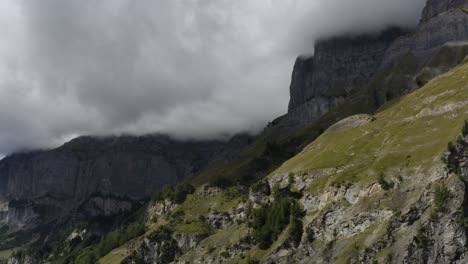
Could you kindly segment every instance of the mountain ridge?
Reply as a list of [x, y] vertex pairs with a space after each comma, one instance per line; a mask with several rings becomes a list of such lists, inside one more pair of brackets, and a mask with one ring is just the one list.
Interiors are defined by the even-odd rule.
[[[290, 103], [288, 113], [272, 122], [254, 139], [241, 137], [238, 142], [216, 143], [212, 148], [202, 144], [192, 153], [201, 168], [174, 174], [194, 185], [194, 190], [182, 184], [176, 190], [142, 183], [127, 181], [118, 193], [111, 188], [117, 184], [102, 183], [96, 192], [89, 192], [82, 197], [87, 203], [63, 204], [68, 208], [84, 208], [84, 215], [64, 218], [63, 233], [43, 231], [32, 204], [58, 204], [47, 190], [40, 200], [8, 198], [4, 190], [12, 183], [4, 179], [10, 170], [27, 167], [37, 170], [38, 165], [25, 161], [9, 166], [12, 156], [0, 161], [0, 219], [14, 218], [13, 225], [25, 227], [31, 234], [31, 239], [21, 244], [21, 234], [15, 231], [0, 233], [0, 254], [8, 238], [30, 249], [28, 253], [16, 255], [9, 260], [14, 264], [48, 260], [64, 263], [171, 263], [339, 263], [463, 263], [468, 259], [466, 222], [468, 204], [466, 188], [468, 147], [465, 127], [457, 139], [468, 113], [467, 83], [468, 15], [463, 9], [468, 3], [464, 0], [428, 0], [418, 27], [411, 33], [392, 28], [378, 38], [371, 36], [335, 38], [318, 41], [315, 57], [299, 57], [292, 74]], [[128, 152], [128, 156], [105, 168], [116, 168], [117, 175], [138, 177], [138, 170], [125, 172], [118, 164], [127, 164], [142, 148], [145, 156], [159, 151], [158, 144], [134, 143], [145, 138], [128, 137], [128, 149], [119, 144], [101, 149], [105, 156]], [[85, 160], [99, 160], [100, 147], [93, 138], [82, 138], [66, 144], [65, 150], [52, 157], [52, 164], [71, 153]], [[188, 152], [183, 142], [170, 142], [169, 149], [181, 143], [180, 150], [162, 159], [173, 160]], [[122, 199], [132, 187], [142, 203], [133, 206], [132, 199]], [[95, 173], [90, 179], [106, 178], [111, 182], [113, 169], [105, 173]], [[182, 168], [193, 168], [192, 157], [182, 156]], [[45, 214], [49, 219], [62, 215], [49, 208]], [[184, 190], [184, 199], [175, 202], [175, 191]], [[158, 191], [151, 201], [143, 205], [143, 197]], [[11, 178], [30, 180], [30, 171]], [[71, 193], [61, 188], [69, 183], [54, 185], [64, 195]], [[29, 195], [36, 192], [24, 188], [19, 194]], [[368, 50], [376, 57], [374, 62], [367, 54]], [[144, 169], [158, 172], [159, 166]], [[47, 245], [55, 250], [41, 251]], [[27, 229], [30, 225], [38, 225], [37, 229]], [[91, 217], [97, 217], [97, 222], [88, 221]], [[124, 237], [117, 234], [132, 234]]]

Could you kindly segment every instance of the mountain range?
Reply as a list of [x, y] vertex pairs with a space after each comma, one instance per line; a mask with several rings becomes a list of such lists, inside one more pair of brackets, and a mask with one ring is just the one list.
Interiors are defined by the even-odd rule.
[[296, 59], [291, 80], [288, 113], [274, 120], [258, 135], [236, 135], [229, 140], [183, 141], [163, 135], [100, 137], [79, 137], [55, 149], [11, 154], [0, 161], [0, 260], [9, 264], [26, 263], [272, 263], [468, 263], [468, 0], [427, 0], [418, 27], [411, 29], [392, 27], [374, 34], [347, 34], [317, 41], [314, 56], [301, 55]]

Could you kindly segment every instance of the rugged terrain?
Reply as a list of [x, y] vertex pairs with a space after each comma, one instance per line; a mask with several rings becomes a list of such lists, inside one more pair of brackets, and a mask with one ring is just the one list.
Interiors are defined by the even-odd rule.
[[230, 142], [217, 141], [195, 142], [174, 140], [166, 136], [156, 135], [154, 136], [134, 137], [128, 136], [99, 138], [87, 137], [78, 138], [55, 150], [22, 153], [9, 156], [0, 162], [0, 222], [13, 227], [25, 227], [52, 220], [70, 213], [78, 213], [83, 219], [99, 215], [110, 215], [133, 209], [153, 193], [166, 185], [173, 185], [192, 175], [210, 164], [219, 160], [228, 160], [238, 155], [241, 149], [252, 141], [251, 136], [236, 136]]
[[[181, 142], [162, 136], [106, 138], [79, 138], [55, 150], [11, 155], [0, 162], [0, 222], [10, 227], [0, 227], [0, 258], [12, 255], [8, 263], [188, 263], [468, 263], [468, 257], [468, 104], [468, 0], [428, 0], [418, 27], [412, 30], [391, 28], [379, 33], [356, 36], [348, 35], [317, 41], [314, 56], [300, 56], [295, 62], [290, 89], [291, 95], [288, 113], [272, 122], [256, 137], [238, 136], [227, 142]], [[178, 186], [162, 188], [166, 184]]]
[[[223, 190], [217, 187], [201, 186], [180, 205], [167, 200], [149, 203], [146, 214], [150, 228], [147, 234], [112, 252], [100, 260], [103, 264], [119, 260], [123, 263], [164, 263], [172, 261], [179, 263], [252, 263], [258, 261], [262, 263], [466, 263], [468, 256], [466, 181], [468, 174], [468, 123], [464, 123], [468, 115], [468, 59], [462, 65], [430, 82], [421, 89], [402, 98], [375, 115], [356, 115], [338, 122], [302, 151], [248, 191], [238, 186]], [[263, 238], [255, 235], [258, 230], [268, 225], [269, 213], [263, 223], [259, 218], [264, 207], [273, 212], [274, 219], [284, 218], [287, 223], [274, 239], [262, 247]], [[302, 211], [296, 218], [292, 211], [275, 207], [283, 198], [298, 202]], [[171, 245], [170, 249], [165, 249], [165, 245]]]

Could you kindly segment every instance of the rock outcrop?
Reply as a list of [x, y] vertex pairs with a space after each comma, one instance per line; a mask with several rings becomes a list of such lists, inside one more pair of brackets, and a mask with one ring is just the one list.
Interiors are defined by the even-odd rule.
[[314, 56], [300, 56], [296, 61], [292, 76], [290, 91], [290, 101], [287, 115], [283, 120], [283, 125], [295, 127], [311, 123], [346, 101], [354, 91], [361, 89], [373, 90], [365, 100], [370, 101], [376, 100], [373, 107], [378, 107], [390, 100], [394, 99], [422, 86], [434, 77], [447, 71], [459, 63], [468, 53], [468, 13], [465, 8], [468, 4], [467, 0], [428, 0], [418, 27], [411, 32], [405, 32], [399, 29], [389, 29], [377, 35], [369, 35], [353, 37], [340, 37], [316, 42]]
[[315, 120], [344, 101], [347, 96], [356, 89], [368, 83], [379, 67], [383, 59], [384, 53], [397, 37], [402, 35], [406, 32], [398, 28], [391, 28], [378, 34], [334, 38], [318, 41], [315, 46], [315, 53], [313, 57], [302, 56], [298, 57], [294, 67], [290, 89], [290, 97], [288, 117], [290, 122], [294, 125], [303, 125]]
[[[0, 162], [0, 199], [3, 203], [0, 221], [19, 226], [26, 224], [23, 220], [27, 219], [31, 223], [34, 215], [40, 216], [46, 221], [67, 211], [79, 209], [85, 217], [101, 215], [110, 215], [133, 208], [132, 204], [145, 199], [152, 193], [167, 185], [172, 185], [190, 176], [216, 161], [236, 157], [240, 150], [252, 140], [249, 136], [236, 137], [228, 142], [217, 141], [195, 142], [174, 140], [166, 136], [125, 137], [100, 138], [84, 137], [76, 139], [54, 150], [15, 154], [7, 157]], [[3, 208], [9, 203], [8, 209]]]
[[455, 9], [460, 8], [468, 7], [468, 1], [466, 0], [428, 0], [426, 5], [423, 11], [421, 22], [425, 22], [438, 15], [447, 11]]

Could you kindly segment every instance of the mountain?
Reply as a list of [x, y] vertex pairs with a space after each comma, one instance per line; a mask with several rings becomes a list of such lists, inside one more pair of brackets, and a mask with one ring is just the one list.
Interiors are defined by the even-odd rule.
[[[9, 264], [26, 263], [260, 263], [467, 263], [468, 259], [468, 14], [467, 0], [428, 0], [417, 28], [411, 30], [392, 28], [374, 34], [338, 36], [317, 41], [314, 56], [298, 56], [292, 74], [288, 113], [274, 120], [256, 137], [235, 137], [231, 141], [183, 142], [164, 136], [99, 138], [87, 137], [77, 139], [54, 150], [11, 155], [0, 162], [0, 218], [10, 226], [0, 228], [0, 255], [11, 256]], [[161, 188], [166, 183], [177, 186]]]
[[334, 263], [464, 263], [468, 260], [468, 198], [468, 97], [467, 84], [468, 56], [461, 64], [447, 73], [439, 76], [421, 88], [393, 102], [374, 115], [360, 114], [344, 119], [332, 126], [299, 153], [247, 190], [240, 185], [227, 188], [205, 185], [199, 188], [179, 205], [170, 199], [152, 201], [143, 214], [148, 227], [146, 235], [134, 239], [100, 258], [99, 263]]
[[[468, 6], [466, 1], [438, 1], [429, 1], [423, 11], [423, 15], [419, 26], [413, 31], [408, 33], [400, 29], [391, 28], [378, 34], [353, 37], [339, 37], [317, 42], [315, 46], [315, 53], [313, 57], [303, 56], [298, 57], [292, 76], [291, 90], [291, 97], [288, 114], [283, 123], [290, 126], [303, 125], [315, 121], [338, 106], [346, 105], [350, 108], [357, 104], [361, 111], [372, 112], [377, 108], [389, 101], [416, 89], [427, 83], [427, 81], [453, 67], [463, 60], [467, 50], [468, 30], [468, 17], [465, 10], [459, 7]], [[367, 93], [374, 93], [363, 98], [363, 91], [362, 86], [369, 86]]]
[[317, 119], [341, 103], [353, 92], [358, 88], [368, 83], [370, 79], [374, 76], [382, 62], [385, 52], [394, 41], [406, 32], [398, 28], [391, 28], [378, 34], [337, 37], [318, 41], [314, 48], [315, 56], [301, 56], [297, 58], [293, 71], [290, 92], [291, 96], [288, 111], [288, 118], [291, 125], [303, 126]]
[[237, 136], [227, 142], [219, 141], [194, 142], [190, 141], [178, 141], [162, 135], [136, 137], [129, 136], [113, 137], [82, 137], [75, 139], [56, 149], [45, 151], [30, 152], [11, 155], [0, 161], [0, 201], [4, 203], [0, 212], [0, 221], [11, 226], [23, 227], [44, 222], [73, 213], [85, 218], [101, 215], [110, 215], [129, 210], [139, 206], [152, 194], [166, 185], [173, 185], [192, 175], [202, 169], [219, 160], [228, 160], [238, 155], [241, 149], [252, 141], [251, 136]]

